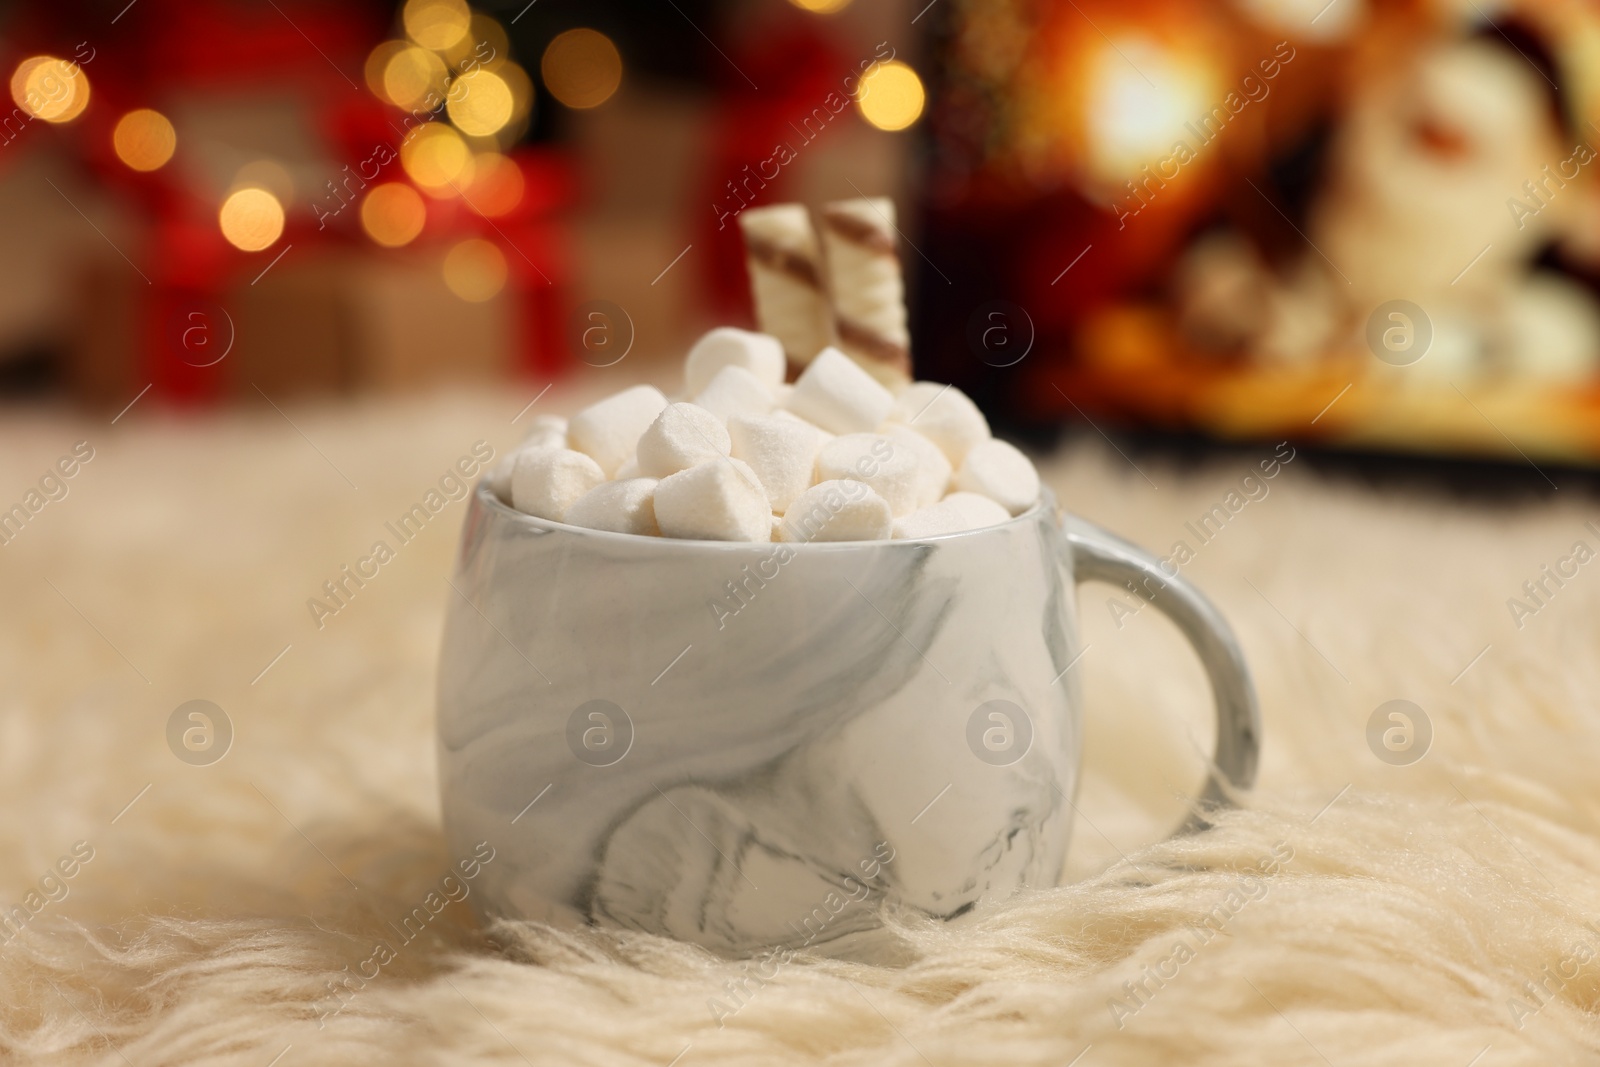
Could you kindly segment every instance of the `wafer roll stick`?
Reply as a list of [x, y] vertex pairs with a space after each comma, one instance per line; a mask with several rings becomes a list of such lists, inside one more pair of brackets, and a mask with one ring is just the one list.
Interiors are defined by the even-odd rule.
[[904, 384], [910, 380], [911, 368], [902, 269], [896, 249], [893, 202], [887, 198], [864, 198], [828, 203], [821, 212], [821, 236], [828, 269], [839, 347], [885, 384]]
[[740, 216], [759, 329], [781, 341], [789, 363], [791, 378], [825, 347], [832, 343], [832, 316], [822, 282], [817, 238], [806, 209], [800, 204], [781, 204], [744, 210]]

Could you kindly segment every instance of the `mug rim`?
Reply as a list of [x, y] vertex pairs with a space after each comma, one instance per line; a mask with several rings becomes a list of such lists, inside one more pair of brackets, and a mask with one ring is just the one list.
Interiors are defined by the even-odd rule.
[[486, 480], [480, 480], [475, 487], [475, 501], [503, 519], [508, 519], [543, 532], [562, 532], [630, 544], [675, 545], [687, 550], [744, 551], [783, 544], [795, 551], [818, 551], [865, 546], [911, 546], [946, 542], [1010, 528], [1023, 523], [1037, 520], [1040, 516], [1056, 509], [1054, 496], [1048, 487], [1041, 485], [1039, 496], [1029, 508], [1005, 522], [972, 529], [908, 539], [883, 538], [866, 540], [793, 542], [727, 541], [645, 535], [593, 529], [542, 518], [519, 511], [499, 499]]

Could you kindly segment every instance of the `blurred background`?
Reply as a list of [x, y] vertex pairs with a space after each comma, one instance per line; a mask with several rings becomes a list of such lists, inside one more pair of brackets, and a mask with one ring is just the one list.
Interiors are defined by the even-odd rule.
[[1577, 0], [671, 0], [664, 3], [239, 0], [56, 1], [0, 7], [0, 66], [10, 79], [0, 146], [0, 403], [122, 411], [135, 403], [158, 412], [502, 385], [517, 397], [619, 363], [672, 389], [686, 345], [715, 323], [754, 324], [736, 218], [749, 205], [889, 194], [898, 206], [917, 375], [966, 387], [1001, 426], [1029, 432], [1070, 425], [1154, 434], [1179, 442], [1296, 440], [1334, 450], [1592, 466], [1600, 457], [1600, 207], [1594, 173], [1600, 111], [1600, 4]]

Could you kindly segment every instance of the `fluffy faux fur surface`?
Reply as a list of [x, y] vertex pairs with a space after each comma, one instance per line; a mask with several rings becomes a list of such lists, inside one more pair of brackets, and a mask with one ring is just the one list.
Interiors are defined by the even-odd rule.
[[[0, 906], [23, 930], [0, 945], [0, 1061], [106, 1065], [221, 1064], [257, 1067], [355, 1063], [704, 1064], [1436, 1064], [1454, 1067], [1594, 1062], [1600, 1047], [1600, 563], [1572, 559], [1576, 541], [1600, 550], [1600, 506], [1572, 491], [1495, 507], [1412, 491], [1372, 491], [1290, 460], [1204, 544], [1188, 528], [1274, 453], [1270, 447], [1187, 471], [1084, 441], [1046, 463], [1046, 476], [1067, 506], [1165, 555], [1182, 539], [1194, 555], [1183, 568], [1231, 618], [1254, 668], [1266, 725], [1259, 788], [1208, 833], [1162, 842], [1202, 778], [1210, 715], [1198, 666], [1171, 628], [1118, 589], [1082, 588], [1088, 765], [1065, 882], [953, 926], [891, 915], [910, 951], [898, 967], [800, 957], [785, 963], [731, 962], [658, 938], [511, 924], [480, 930], [463, 901], [439, 832], [431, 692], [448, 570], [464, 506], [454, 502], [404, 545], [385, 531], [481, 439], [508, 448], [525, 397], [459, 396], [439, 401], [270, 409], [225, 419], [165, 420], [137, 409], [119, 422], [29, 414], [0, 420], [0, 509], [11, 507], [81, 440], [94, 454], [0, 553]], [[215, 702], [234, 730], [227, 757], [203, 767], [178, 760], [167, 739], [174, 708], [195, 698]], [[1394, 698], [1415, 702], [1431, 726], [1431, 749], [1409, 766], [1381, 761], [1368, 733], [1375, 709]], [[334, 613], [315, 617], [306, 604], [383, 538], [395, 554]], [[420, 906], [432, 918], [408, 941], [391, 926]]]

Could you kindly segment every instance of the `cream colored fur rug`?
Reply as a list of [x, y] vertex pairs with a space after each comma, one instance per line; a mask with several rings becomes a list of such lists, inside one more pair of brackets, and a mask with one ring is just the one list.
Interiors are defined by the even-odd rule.
[[[1600, 564], [1587, 564], [1518, 629], [1506, 602], [1591, 532], [1600, 508], [1571, 489], [1523, 506], [1466, 505], [1420, 491], [1374, 493], [1292, 462], [1185, 568], [1230, 616], [1255, 668], [1266, 722], [1261, 782], [1245, 809], [1201, 836], [1158, 844], [1200, 779], [1210, 718], [1197, 665], [1153, 610], [1114, 623], [1110, 588], [1083, 590], [1089, 772], [1064, 887], [1032, 893], [963, 926], [905, 925], [917, 958], [897, 969], [804, 958], [757, 981], [747, 967], [653, 938], [473, 924], [468, 904], [451, 904], [339, 1009], [329, 985], [369, 958], [387, 923], [425, 900], [453, 862], [439, 838], [432, 724], [434, 663], [461, 505], [453, 505], [319, 631], [304, 605], [482, 437], [504, 450], [523, 395], [335, 408], [302, 407], [172, 424], [139, 407], [121, 421], [8, 414], [0, 424], [0, 506], [8, 507], [81, 439], [95, 454], [0, 556], [0, 907], [41, 906], [0, 950], [0, 1061], [104, 1065], [426, 1063], [698, 1065], [717, 1064], [1436, 1064], [1454, 1067], [1594, 1062], [1600, 1047]], [[1093, 438], [1049, 463], [1048, 476], [1068, 506], [1162, 552], [1271, 449], [1187, 473], [1149, 459], [1138, 470]], [[215, 701], [234, 724], [232, 751], [210, 767], [180, 763], [165, 740], [171, 711], [191, 698]], [[1366, 740], [1373, 709], [1397, 697], [1416, 702], [1433, 724], [1432, 751], [1410, 767], [1380, 762]], [[715, 1004], [739, 1007], [719, 1028]]]

